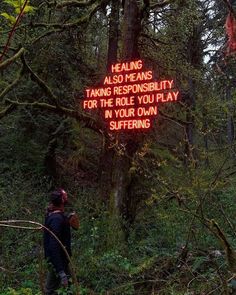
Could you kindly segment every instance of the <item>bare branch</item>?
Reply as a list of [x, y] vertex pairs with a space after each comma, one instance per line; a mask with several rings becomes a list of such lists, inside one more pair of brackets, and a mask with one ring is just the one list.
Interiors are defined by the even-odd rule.
[[171, 3], [171, 0], [164, 0], [160, 3], [158, 3], [150, 5], [150, 9], [158, 9], [163, 8]]
[[0, 70], [3, 70], [4, 69], [9, 65], [23, 54], [25, 50], [24, 48], [21, 48], [15, 55], [11, 57], [4, 61], [5, 62], [0, 63]]
[[17, 85], [24, 73], [24, 66], [22, 66], [20, 71], [19, 72], [19, 73], [15, 80], [8, 86], [1, 92], [3, 93], [0, 93], [0, 99], [1, 99], [10, 91]]
[[31, 75], [31, 77], [32, 81], [36, 82], [43, 90], [46, 94], [53, 102], [59, 109], [60, 107], [58, 103], [57, 97], [55, 96], [53, 92], [47, 84], [35, 73], [27, 63], [24, 56], [22, 56], [22, 60], [24, 67], [28, 70]]
[[76, 27], [79, 25], [86, 24], [97, 11], [102, 5], [104, 5], [110, 1], [111, 0], [102, 0], [98, 1], [98, 0], [94, 3], [93, 3], [94, 1], [90, 2], [94, 4], [92, 4], [88, 12], [84, 15], [75, 21], [74, 22], [61, 24], [62, 23], [32, 23], [31, 26], [34, 27], [49, 27], [59, 29], [66, 29]]
[[157, 38], [155, 38], [151, 36], [147, 35], [149, 34], [142, 33], [141, 36], [145, 38], [150, 40], [155, 46], [157, 46], [161, 44], [171, 46], [169, 45], [174, 45], [169, 43], [168, 43], [161, 40]]
[[71, 109], [66, 108], [61, 106], [57, 107], [57, 106], [46, 103], [35, 102], [29, 103], [31, 102], [23, 102], [15, 101], [8, 99], [6, 99], [6, 102], [10, 102], [12, 105], [19, 106], [30, 106], [39, 108], [48, 110], [49, 111], [59, 114], [67, 115], [68, 116], [74, 118], [78, 118], [78, 115], [76, 111]]
[[168, 115], [163, 113], [163, 112], [159, 110], [159, 114], [166, 119], [167, 119], [176, 123], [182, 126], [183, 128], [183, 126], [187, 126], [192, 124], [192, 122], [190, 122], [184, 121]]
[[59, 9], [65, 7], [86, 7], [94, 3], [95, 1], [96, 3], [96, 0], [82, 1], [73, 0], [69, 1], [64, 1], [60, 3], [58, 3], [56, 4], [56, 8]]
[[12, 105], [7, 106], [6, 108], [1, 111], [0, 112], [0, 119], [2, 119], [2, 118], [10, 113], [16, 109], [16, 106], [11, 104]]
[[19, 15], [18, 15], [14, 24], [13, 27], [9, 33], [9, 35], [3, 51], [1, 55], [0, 56], [0, 62], [6, 53], [7, 53], [9, 45], [10, 45], [11, 41], [12, 38], [20, 21], [23, 16], [24, 12], [24, 10], [28, 2], [28, 0], [25, 0], [25, 1], [20, 10]]
[[68, 117], [73, 118], [79, 121], [83, 122], [84, 126], [96, 132], [101, 133], [103, 128], [103, 127], [102, 123], [99, 123], [96, 119], [84, 114], [81, 112], [76, 111], [72, 109], [66, 108], [62, 106], [57, 106], [46, 103], [35, 102], [29, 103], [31, 102], [24, 102], [14, 101], [6, 98], [6, 102], [8, 102], [12, 105], [17, 107], [17, 106], [21, 107], [22, 106], [29, 107], [33, 107], [49, 111], [50, 112], [63, 116], [64, 115]]
[[50, 35], [57, 33], [59, 33], [63, 31], [63, 29], [54, 29], [49, 31], [48, 31], [39, 36], [31, 42], [31, 45], [33, 45], [42, 39], [49, 36]]

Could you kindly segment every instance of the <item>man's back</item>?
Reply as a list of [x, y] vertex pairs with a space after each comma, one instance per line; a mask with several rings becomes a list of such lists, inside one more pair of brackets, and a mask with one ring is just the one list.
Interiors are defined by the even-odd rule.
[[[71, 256], [71, 238], [70, 225], [68, 219], [64, 214], [65, 213], [58, 211], [50, 212], [48, 213], [45, 219], [45, 226], [56, 235], [61, 242], [64, 246], [69, 255]], [[45, 256], [48, 261], [52, 263], [57, 273], [63, 270], [67, 267], [69, 262], [67, 257], [63, 249], [57, 240], [53, 236], [51, 233], [46, 230], [44, 232], [44, 246]]]

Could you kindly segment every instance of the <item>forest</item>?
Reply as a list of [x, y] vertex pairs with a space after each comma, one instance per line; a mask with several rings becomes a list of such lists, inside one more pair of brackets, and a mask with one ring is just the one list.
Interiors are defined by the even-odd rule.
[[95, 295], [201, 295], [236, 294], [236, 145], [235, 141], [236, 99], [236, 0], [0, 0], [0, 295], [43, 295], [47, 270], [43, 246], [43, 226], [50, 193], [60, 187], [68, 193], [69, 202], [66, 211], [78, 213], [80, 226], [77, 231], [72, 231], [72, 283], [69, 291], [59, 289], [58, 294]]

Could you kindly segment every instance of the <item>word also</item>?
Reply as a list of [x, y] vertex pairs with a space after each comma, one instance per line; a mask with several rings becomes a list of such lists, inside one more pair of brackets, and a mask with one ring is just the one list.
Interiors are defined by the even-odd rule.
[[104, 85], [109, 84], [107, 85], [112, 85], [124, 83], [130, 83], [139, 81], [150, 80], [153, 78], [152, 73], [152, 71], [147, 71], [145, 72], [141, 72], [125, 74], [126, 75], [119, 74], [121, 75], [106, 76], [104, 80]]

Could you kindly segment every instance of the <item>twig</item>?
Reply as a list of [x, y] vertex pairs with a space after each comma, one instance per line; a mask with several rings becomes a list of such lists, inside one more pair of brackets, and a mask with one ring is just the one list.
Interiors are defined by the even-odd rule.
[[151, 5], [150, 4], [150, 9], [159, 9], [164, 7], [170, 4], [172, 2], [169, 0], [164, 0], [163, 2]]
[[4, 271], [3, 272], [14, 274], [12, 273], [17, 273], [17, 271], [12, 271], [0, 266], [0, 271]]
[[16, 106], [11, 104], [4, 109], [0, 111], [0, 119], [12, 112], [12, 111], [16, 109]]
[[31, 42], [31, 45], [33, 45], [39, 41], [43, 38], [48, 37], [48, 36], [53, 34], [55, 33], [59, 33], [64, 31], [61, 29], [54, 29], [49, 31], [45, 33], [43, 33], [43, 34], [39, 36]]
[[8, 50], [8, 48], [10, 44], [12, 38], [16, 29], [16, 28], [20, 21], [23, 15], [25, 7], [26, 7], [28, 0], [25, 0], [25, 1], [16, 20], [13, 27], [9, 33], [9, 34], [6, 44], [2, 53], [0, 56], [0, 63], [3, 57], [6, 53]]
[[[66, 7], [72, 7], [70, 6], [77, 7], [86, 7], [94, 3], [95, 1], [96, 3], [96, 0], [82, 1], [72, 0], [70, 1], [66, 1], [56, 4], [56, 8], [58, 9]], [[49, 6], [51, 4], [55, 4], [52, 2], [50, 4], [49, 2]]]
[[87, 23], [91, 18], [91, 17], [97, 12], [98, 8], [99, 10], [104, 3], [104, 5], [109, 2], [109, 0], [100, 0], [102, 1], [97, 1], [91, 5], [91, 7], [88, 12], [84, 15], [83, 15], [78, 19], [72, 22], [66, 23], [48, 23], [44, 22], [38, 23], [31, 23], [31, 26], [34, 27], [46, 27], [58, 29], [64, 29], [77, 28], [79, 24], [80, 25]]
[[218, 200], [216, 201], [219, 203], [220, 209], [221, 212], [225, 219], [232, 231], [235, 237], [236, 237], [236, 234], [235, 229], [233, 225], [227, 216], [222, 206], [222, 204], [220, 204]]
[[62, 116], [64, 115], [77, 120], [81, 120], [84, 124], [84, 127], [88, 128], [96, 132], [97, 133], [102, 133], [102, 127], [103, 129], [102, 123], [101, 123], [94, 118], [88, 115], [78, 111], [60, 106], [58, 109], [55, 105], [54, 105], [46, 103], [35, 102], [29, 103], [31, 102], [21, 102], [9, 99], [4, 100], [10, 103], [11, 105], [16, 107], [19, 106], [34, 107], [52, 112]]
[[5, 62], [0, 63], [0, 70], [2, 70], [12, 63], [14, 61], [23, 54], [25, 49], [23, 48], [21, 48], [15, 55], [11, 57], [4, 61]]
[[17, 85], [24, 73], [24, 66], [22, 66], [20, 71], [19, 71], [18, 75], [14, 81], [3, 90], [0, 94], [0, 99], [1, 99], [9, 92]]
[[49, 97], [50, 97], [55, 104], [57, 108], [60, 108], [57, 98], [52, 91], [48, 85], [35, 73], [27, 63], [24, 56], [22, 56], [21, 58], [24, 66], [29, 72], [31, 75], [31, 79], [37, 83], [44, 91], [47, 95]]

